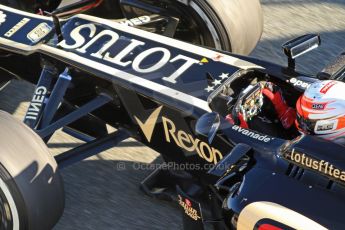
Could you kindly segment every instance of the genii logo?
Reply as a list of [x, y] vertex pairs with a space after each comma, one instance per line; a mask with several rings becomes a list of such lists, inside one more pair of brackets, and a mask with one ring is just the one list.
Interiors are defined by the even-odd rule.
[[39, 86], [35, 91], [27, 112], [25, 119], [33, 120], [37, 120], [38, 116], [43, 104], [45, 97], [47, 93], [47, 89], [43, 86]]

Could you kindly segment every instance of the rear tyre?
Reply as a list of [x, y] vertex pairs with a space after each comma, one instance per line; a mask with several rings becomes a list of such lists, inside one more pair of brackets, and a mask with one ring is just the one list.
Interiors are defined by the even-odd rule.
[[34, 13], [38, 11], [38, 9], [42, 9], [44, 11], [51, 12], [58, 7], [58, 6], [61, 2], [61, 0], [0, 0], [0, 4], [6, 5], [14, 8], [28, 12]]
[[[247, 55], [253, 50], [260, 39], [262, 34], [263, 28], [263, 16], [260, 1], [258, 0], [220, 0], [216, 1], [210, 0], [198, 0], [198, 1], [207, 3], [217, 16], [219, 21], [218, 24], [223, 26], [225, 31], [219, 30], [223, 35], [221, 36], [226, 37], [230, 40], [231, 47], [230, 49], [225, 49], [234, 53], [239, 54]], [[213, 21], [217, 23], [217, 20]]]
[[0, 211], [0, 229], [13, 229], [17, 230], [28, 229], [51, 229], [56, 223], [62, 214], [64, 206], [64, 195], [62, 181], [57, 169], [57, 165], [53, 157], [49, 155], [48, 149], [42, 140], [29, 128], [6, 112], [0, 111]]
[[261, 36], [263, 28], [263, 18], [261, 6], [259, 0], [192, 0], [188, 1], [174, 0], [160, 0], [162, 1], [146, 0], [133, 1], [127, 0], [119, 0], [126, 18], [137, 17], [154, 13], [158, 8], [162, 13], [162, 15], [179, 18], [180, 21], [174, 38], [195, 44], [209, 47], [244, 55], [249, 54], [255, 47]]

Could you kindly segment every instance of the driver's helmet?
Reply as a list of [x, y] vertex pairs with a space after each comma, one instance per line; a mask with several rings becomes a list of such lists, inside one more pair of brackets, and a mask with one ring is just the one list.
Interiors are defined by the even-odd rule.
[[310, 85], [299, 99], [296, 106], [297, 112], [297, 117], [296, 124], [300, 132], [307, 134], [317, 135], [320, 137], [330, 140], [335, 140], [338, 138], [343, 138], [345, 135], [345, 83], [333, 80], [327, 80], [325, 81], [318, 81]]

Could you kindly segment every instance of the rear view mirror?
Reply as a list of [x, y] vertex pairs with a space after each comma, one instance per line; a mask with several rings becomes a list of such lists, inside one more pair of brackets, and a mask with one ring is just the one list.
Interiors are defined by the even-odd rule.
[[219, 129], [220, 125], [220, 117], [218, 113], [212, 112], [213, 113], [209, 113], [205, 114], [198, 119], [196, 124], [196, 128], [195, 129], [197, 133], [204, 136], [208, 138], [208, 142], [211, 144], [215, 136]]
[[285, 54], [288, 58], [289, 63], [288, 64], [289, 68], [295, 69], [295, 61], [294, 59], [316, 48], [320, 46], [321, 42], [321, 40], [320, 35], [316, 34], [307, 34], [289, 41], [282, 45]]

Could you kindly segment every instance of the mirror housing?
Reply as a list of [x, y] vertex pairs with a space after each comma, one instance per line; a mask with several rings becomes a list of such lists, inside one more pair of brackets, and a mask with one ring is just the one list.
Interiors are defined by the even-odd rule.
[[241, 143], [237, 144], [236, 144], [229, 154], [228, 154], [219, 162], [211, 169], [208, 172], [208, 174], [220, 177], [224, 176], [228, 171], [229, 169], [237, 163], [244, 157], [250, 153], [253, 149], [249, 145]]
[[197, 133], [208, 138], [208, 142], [211, 144], [213, 140], [219, 129], [220, 125], [220, 116], [218, 113], [212, 112], [211, 113], [207, 113], [201, 116], [197, 121], [195, 129]]
[[282, 45], [285, 54], [288, 58], [288, 67], [294, 69], [295, 69], [295, 59], [300, 56], [320, 46], [321, 44], [321, 40], [320, 35], [316, 34], [307, 34], [294, 39], [289, 41]]

